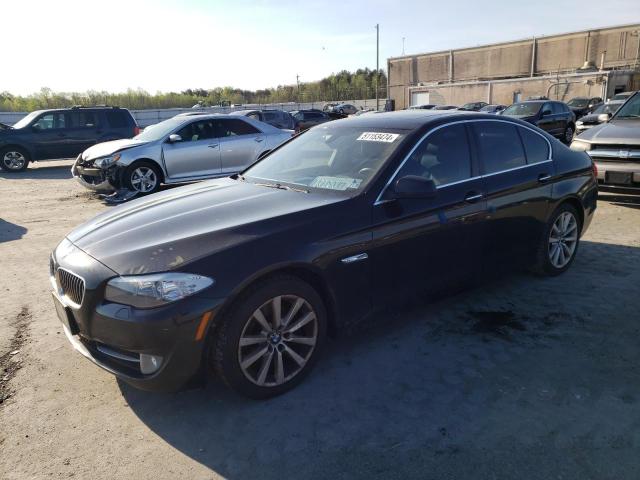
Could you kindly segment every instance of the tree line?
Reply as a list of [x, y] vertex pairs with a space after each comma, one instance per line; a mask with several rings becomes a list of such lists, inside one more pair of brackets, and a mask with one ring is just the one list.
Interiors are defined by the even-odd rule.
[[[112, 105], [137, 110], [143, 109], [188, 108], [198, 104], [205, 106], [211, 106], [235, 104], [259, 104], [297, 102], [342, 101], [375, 98], [376, 71], [365, 68], [351, 72], [344, 70], [317, 81], [252, 91], [228, 87], [221, 87], [210, 89], [189, 89], [179, 92], [160, 92], [153, 94], [141, 89], [130, 89], [122, 93], [112, 93], [104, 91], [68, 92], [55, 92], [46, 87], [34, 94], [26, 96], [14, 95], [8, 92], [0, 92], [0, 111], [17, 111], [21, 112], [52, 108], [62, 108], [77, 105]], [[379, 76], [379, 98], [385, 98], [387, 79], [385, 73], [380, 69]]]

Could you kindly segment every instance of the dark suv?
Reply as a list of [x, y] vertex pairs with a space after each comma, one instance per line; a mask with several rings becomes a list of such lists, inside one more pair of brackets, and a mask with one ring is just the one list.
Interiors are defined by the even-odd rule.
[[323, 123], [330, 121], [331, 117], [325, 112], [318, 110], [309, 109], [311, 110], [302, 110], [290, 112], [296, 122], [295, 131], [300, 132], [317, 125]]
[[9, 172], [16, 172], [25, 170], [31, 160], [39, 160], [76, 157], [80, 153], [95, 144], [107, 141], [133, 137], [139, 133], [139, 129], [129, 110], [113, 107], [74, 107], [69, 109], [43, 110], [32, 112], [8, 129], [0, 130], [0, 168]]
[[575, 130], [575, 115], [565, 103], [557, 101], [545, 100], [532, 100], [513, 104], [503, 111], [502, 115], [514, 117], [528, 122], [544, 130], [568, 144], [570, 144], [573, 138]]

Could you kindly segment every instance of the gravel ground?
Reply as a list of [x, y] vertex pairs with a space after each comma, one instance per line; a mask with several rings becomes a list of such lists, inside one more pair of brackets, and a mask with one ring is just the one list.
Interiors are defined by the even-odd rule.
[[602, 193], [597, 214], [571, 270], [559, 278], [543, 279], [520, 273], [424, 307], [414, 308], [354, 336], [332, 341], [316, 370], [303, 385], [286, 395], [263, 403], [241, 399], [215, 383], [203, 389], [174, 394], [150, 394], [127, 387], [74, 352], [63, 335], [49, 296], [47, 255], [71, 228], [107, 207], [69, 178], [69, 161], [40, 163], [19, 175], [0, 174], [0, 362], [0, 479], [80, 478], [189, 479], [309, 478], [560, 479], [639, 479], [640, 472], [640, 197]]

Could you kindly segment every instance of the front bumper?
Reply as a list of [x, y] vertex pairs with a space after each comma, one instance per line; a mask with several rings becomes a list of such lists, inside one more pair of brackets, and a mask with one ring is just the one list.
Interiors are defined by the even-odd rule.
[[625, 188], [640, 189], [640, 159], [633, 161], [618, 159], [609, 159], [605, 160], [592, 156], [598, 170], [597, 180], [600, 185], [621, 188]]
[[84, 166], [80, 154], [71, 169], [71, 172], [74, 178], [84, 187], [93, 191], [106, 193], [113, 192], [118, 189], [118, 181], [117, 168], [113, 166], [107, 169], [103, 169], [91, 166]]
[[[105, 283], [116, 274], [71, 244], [66, 242], [64, 255], [58, 255], [60, 246], [52, 256], [51, 267], [54, 302], [59, 302], [57, 310], [68, 338], [73, 347], [92, 362], [121, 379], [139, 389], [154, 391], [177, 391], [200, 373], [203, 362], [207, 333], [215, 321], [215, 316], [224, 300], [198, 294], [174, 303], [151, 309], [138, 309], [130, 306], [104, 301]], [[70, 272], [82, 280], [82, 294], [75, 296], [66, 290], [61, 279], [60, 271]], [[153, 370], [143, 368], [144, 361], [154, 358], [157, 363]]]

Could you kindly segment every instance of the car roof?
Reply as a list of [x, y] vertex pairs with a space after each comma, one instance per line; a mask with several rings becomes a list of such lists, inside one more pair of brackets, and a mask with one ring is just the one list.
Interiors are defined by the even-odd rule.
[[339, 125], [343, 127], [351, 126], [359, 128], [386, 128], [404, 130], [415, 130], [432, 124], [436, 124], [446, 120], [481, 119], [488, 119], [495, 120], [495, 115], [464, 111], [454, 110], [406, 110], [391, 112], [384, 112], [374, 115], [362, 115], [339, 120], [323, 124], [324, 125], [330, 127], [334, 125]]

